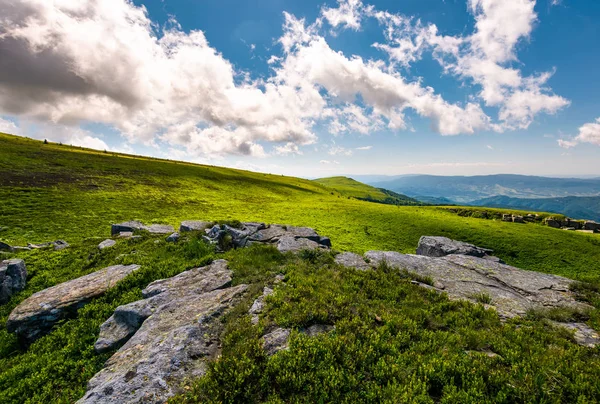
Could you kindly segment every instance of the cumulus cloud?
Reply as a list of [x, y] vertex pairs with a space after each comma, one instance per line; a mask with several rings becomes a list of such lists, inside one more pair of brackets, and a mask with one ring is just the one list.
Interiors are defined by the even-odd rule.
[[369, 146], [371, 145], [368, 146], [356, 147], [356, 150], [371, 150], [373, 146]]
[[324, 165], [335, 164], [341, 164], [337, 161], [324, 160], [320, 160], [320, 164], [326, 164]]
[[17, 125], [12, 121], [0, 117], [0, 132], [9, 134], [18, 135], [20, 134], [20, 131]]
[[329, 147], [328, 154], [333, 156], [337, 155], [350, 156], [354, 155], [352, 150], [333, 144], [330, 148]]
[[587, 123], [580, 127], [578, 135], [571, 139], [559, 139], [558, 144], [562, 147], [567, 149], [575, 146], [581, 143], [587, 143], [600, 146], [600, 117], [595, 122]]
[[[127, 0], [18, 0], [0, 3], [0, 113], [59, 127], [47, 132], [58, 139], [65, 130], [71, 138], [101, 147], [105, 143], [95, 135], [76, 129], [81, 122], [97, 122], [116, 128], [129, 143], [141, 142], [198, 157], [233, 155], [267, 156], [263, 145], [273, 143], [273, 154], [301, 154], [301, 146], [316, 143], [315, 125], [322, 122], [334, 136], [349, 133], [367, 134], [384, 129], [397, 131], [409, 128], [404, 114], [409, 110], [430, 121], [433, 130], [443, 135], [473, 134], [482, 130], [504, 130], [527, 127], [538, 113], [555, 113], [569, 103], [546, 87], [552, 72], [526, 77], [510, 64], [516, 61], [516, 46], [529, 37], [537, 17], [534, 11], [535, 0], [466, 0], [475, 20], [475, 31], [469, 36], [443, 36], [435, 25], [427, 25], [413, 18], [381, 11], [358, 0], [338, 0], [337, 7], [323, 7], [319, 17], [311, 23], [284, 12], [283, 36], [278, 40], [283, 53], [269, 57], [270, 76], [258, 78], [240, 70], [209, 44], [202, 31], [183, 32], [175, 19], [162, 28], [151, 21], [145, 8]], [[478, 96], [465, 103], [450, 103], [420, 79], [411, 79], [399, 72], [421, 58], [424, 52], [431, 52], [447, 72], [482, 88]], [[325, 24], [335, 28], [358, 30], [365, 19], [374, 17], [384, 28], [385, 42], [373, 45], [389, 55], [389, 61], [364, 59], [357, 55], [347, 55], [331, 48], [322, 32]], [[483, 110], [481, 103], [498, 108], [498, 122], [494, 122]]]

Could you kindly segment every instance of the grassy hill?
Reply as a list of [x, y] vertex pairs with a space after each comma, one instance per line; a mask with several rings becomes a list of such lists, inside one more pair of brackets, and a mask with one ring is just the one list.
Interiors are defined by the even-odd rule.
[[[318, 322], [336, 324], [336, 332], [312, 340], [294, 333], [289, 352], [267, 359], [258, 350], [261, 328], [251, 326], [243, 308], [228, 316], [223, 339], [223, 358], [211, 365], [206, 379], [190, 382], [189, 394], [176, 398], [173, 402], [410, 402], [597, 402], [600, 398], [600, 357], [597, 351], [575, 345], [567, 333], [553, 330], [535, 317], [501, 323], [496, 314], [478, 305], [456, 302], [410, 284], [411, 279], [397, 272], [351, 271], [334, 266], [331, 255], [291, 257], [269, 249], [254, 248], [217, 254], [195, 239], [188, 244], [168, 244], [160, 237], [145, 236], [137, 243], [120, 241], [115, 248], [99, 251], [96, 245], [109, 235], [112, 222], [136, 219], [149, 223], [167, 223], [176, 226], [184, 219], [261, 221], [313, 227], [332, 239], [334, 250], [361, 252], [374, 249], [414, 253], [420, 235], [442, 235], [496, 250], [495, 255], [516, 266], [593, 282], [599, 282], [600, 236], [561, 231], [536, 224], [517, 224], [461, 216], [443, 208], [428, 206], [395, 206], [350, 199], [326, 185], [302, 179], [88, 150], [0, 134], [0, 239], [14, 245], [64, 239], [72, 245], [63, 251], [23, 251], [13, 255], [26, 260], [29, 274], [28, 287], [0, 309], [0, 403], [73, 402], [82, 396], [87, 382], [113, 352], [99, 355], [92, 350], [99, 328], [117, 306], [137, 300], [148, 283], [223, 257], [230, 261], [235, 284], [250, 283], [249, 305], [278, 271], [286, 274], [291, 290], [268, 301], [268, 322], [297, 329]], [[17, 304], [35, 292], [115, 263], [139, 263], [143, 269], [79, 311], [78, 317], [58, 324], [52, 332], [25, 349], [3, 328], [9, 313]], [[589, 315], [588, 323], [600, 330], [600, 316], [597, 309]], [[492, 349], [499, 357], [467, 353]], [[590, 300], [599, 308], [600, 301]]]
[[600, 221], [600, 196], [582, 197], [573, 196], [558, 198], [536, 198], [532, 199], [520, 198], [513, 198], [505, 196], [494, 196], [496, 197], [486, 198], [470, 203], [475, 206], [483, 206], [504, 208], [521, 209], [546, 212], [551, 212], [565, 215], [577, 219], [585, 219], [589, 220]]
[[393, 205], [414, 206], [424, 204], [417, 200], [395, 192], [382, 188], [376, 188], [347, 177], [337, 176], [339, 177], [330, 177], [313, 180], [338, 192], [344, 196], [366, 201]]

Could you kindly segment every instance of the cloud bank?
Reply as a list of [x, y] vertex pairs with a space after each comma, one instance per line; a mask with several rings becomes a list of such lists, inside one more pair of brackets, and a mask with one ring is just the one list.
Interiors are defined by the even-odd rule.
[[[280, 44], [281, 52], [270, 56], [271, 75], [257, 79], [235, 67], [208, 43], [203, 31], [183, 32], [174, 19], [164, 28], [152, 23], [144, 6], [138, 7], [128, 0], [18, 0], [0, 3], [0, 114], [18, 117], [23, 121], [43, 123], [55, 140], [67, 139], [107, 149], [103, 140], [79, 128], [80, 123], [93, 122], [113, 126], [129, 143], [164, 144], [193, 156], [300, 154], [299, 147], [317, 142], [316, 124], [323, 124], [334, 136], [351, 132], [365, 135], [383, 129], [398, 131], [408, 129], [407, 110], [430, 121], [432, 129], [442, 135], [472, 134], [486, 130], [502, 131], [527, 128], [539, 113], [555, 113], [570, 103], [546, 87], [553, 70], [526, 77], [514, 66], [517, 45], [529, 38], [537, 17], [534, 11], [535, 0], [468, 0], [467, 5], [475, 21], [475, 30], [470, 36], [443, 36], [435, 25], [427, 25], [403, 15], [386, 13], [358, 0], [338, 0], [337, 7], [323, 8], [317, 21], [309, 22], [286, 13]], [[466, 103], [451, 103], [421, 80], [411, 80], [402, 73], [427, 52], [431, 52], [447, 74], [473, 86], [479, 91]], [[346, 55], [331, 48], [326, 39], [327, 32], [337, 34], [345, 29], [359, 31], [365, 19], [375, 19], [381, 25], [386, 42], [372, 44], [386, 55], [387, 60], [366, 60], [357, 55]], [[498, 108], [498, 118], [488, 116], [482, 107]]]

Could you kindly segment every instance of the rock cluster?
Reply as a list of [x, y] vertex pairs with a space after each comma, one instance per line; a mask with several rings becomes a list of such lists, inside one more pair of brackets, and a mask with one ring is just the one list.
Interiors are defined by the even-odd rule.
[[26, 285], [27, 271], [24, 261], [20, 259], [11, 259], [0, 262], [0, 304], [4, 304], [8, 302], [12, 295], [24, 289]]
[[208, 242], [216, 245], [219, 249], [224, 250], [232, 247], [239, 248], [255, 244], [266, 244], [275, 245], [280, 252], [296, 252], [305, 249], [328, 249], [332, 246], [329, 238], [318, 235], [315, 230], [305, 227], [301, 227], [277, 225], [267, 225], [263, 223], [246, 222], [241, 224], [239, 228], [228, 225], [215, 225], [205, 230], [206, 234], [205, 239]]
[[570, 230], [579, 230], [591, 232], [596, 233], [600, 232], [600, 224], [593, 221], [584, 221], [571, 219], [569, 218], [561, 219], [550, 217], [546, 218], [544, 222], [547, 226], [559, 229]]
[[205, 373], [207, 361], [215, 357], [219, 351], [220, 318], [247, 289], [247, 285], [229, 286], [232, 274], [224, 260], [217, 260], [209, 266], [186, 271], [172, 278], [153, 282], [142, 292], [145, 299], [117, 308], [114, 313], [101, 327], [99, 338], [94, 347], [98, 351], [105, 351], [126, 342], [106, 363], [104, 368], [89, 381], [87, 393], [78, 403], [117, 403], [164, 402], [180, 390], [180, 383], [184, 378], [201, 376]]
[[539, 215], [535, 214], [520, 215], [508, 214], [503, 214], [502, 217], [502, 221], [509, 222], [519, 223], [534, 222], [538, 221], [539, 217]]
[[13, 332], [26, 342], [31, 342], [49, 331], [60, 320], [71, 316], [80, 308], [86, 304], [92, 299], [101, 295], [130, 273], [139, 269], [139, 265], [131, 265], [127, 266], [117, 265], [100, 270], [79, 278], [59, 284], [36, 293], [23, 301], [10, 313], [6, 327], [9, 332]]
[[67, 248], [70, 246], [66, 241], [62, 240], [56, 240], [56, 241], [40, 243], [38, 244], [28, 243], [26, 247], [20, 246], [12, 246], [6, 243], [0, 241], [0, 251], [12, 252], [19, 251], [25, 251], [35, 249], [48, 249], [52, 248], [57, 251]]
[[138, 221], [130, 221], [116, 224], [112, 224], [111, 229], [111, 234], [115, 235], [119, 234], [123, 232], [133, 232], [142, 230], [150, 232], [152, 234], [170, 234], [175, 231], [173, 227], [169, 225], [159, 224], [153, 224], [148, 226]]

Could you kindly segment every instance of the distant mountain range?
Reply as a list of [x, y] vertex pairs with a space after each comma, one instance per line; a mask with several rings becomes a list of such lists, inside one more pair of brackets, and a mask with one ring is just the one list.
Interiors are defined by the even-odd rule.
[[572, 196], [584, 197], [600, 196], [600, 178], [554, 178], [534, 176], [514, 175], [457, 176], [456, 176], [408, 175], [407, 176], [391, 177], [382, 181], [382, 176], [355, 176], [354, 178], [365, 182], [377, 188], [383, 188], [431, 203], [433, 198], [441, 198], [445, 201], [463, 204], [497, 196], [507, 196], [513, 198], [556, 198]]
[[566, 215], [573, 218], [594, 220], [600, 222], [600, 196], [592, 197], [576, 197], [572, 196], [559, 198], [545, 198], [533, 199], [513, 198], [505, 196], [494, 196], [496, 197], [487, 198], [472, 202], [470, 205], [479, 206], [527, 210], [544, 212], [559, 213]]

